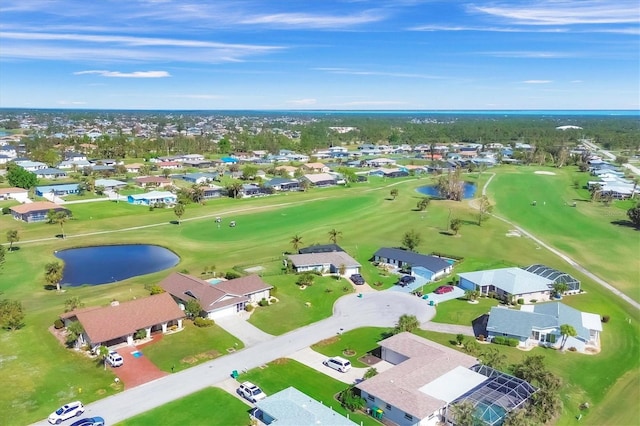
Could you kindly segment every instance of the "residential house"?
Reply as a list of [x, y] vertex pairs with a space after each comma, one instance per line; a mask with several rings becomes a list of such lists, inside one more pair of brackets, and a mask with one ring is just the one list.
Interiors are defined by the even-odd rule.
[[209, 168], [213, 166], [213, 162], [209, 160], [184, 160], [182, 164], [183, 164], [183, 167], [196, 168]]
[[87, 161], [88, 159], [86, 155], [87, 154], [82, 153], [72, 152], [65, 152], [64, 155], [64, 159], [67, 161], [73, 162], [80, 161]]
[[294, 179], [290, 179], [277, 177], [272, 179], [265, 183], [265, 187], [269, 188], [273, 188], [273, 190], [278, 191], [286, 192], [287, 191], [297, 191], [301, 190], [299, 181]]
[[298, 169], [297, 167], [289, 166], [279, 166], [275, 168], [278, 171], [283, 171], [288, 175], [291, 177], [293, 177]]
[[205, 159], [204, 155], [200, 154], [185, 154], [181, 156], [181, 157], [184, 162], [191, 161], [201, 161], [205, 160]]
[[322, 245], [316, 244], [298, 250], [298, 254], [320, 253], [339, 252], [345, 252], [339, 245], [335, 244], [326, 244]]
[[[590, 349], [598, 351], [600, 347], [600, 334], [603, 330], [600, 315], [591, 313], [583, 312], [559, 302], [551, 302], [542, 304], [528, 305], [523, 305], [520, 310], [509, 309], [502, 307], [492, 307], [486, 327], [489, 340], [497, 336], [501, 336], [518, 339], [520, 347], [524, 348], [539, 345], [561, 348], [563, 344], [565, 348], [574, 348], [581, 353]], [[561, 326], [566, 324], [573, 327], [577, 334], [576, 336], [568, 336], [565, 343], [561, 332]]]
[[257, 275], [252, 275], [231, 280], [211, 283], [190, 275], [174, 272], [158, 284], [179, 303], [184, 305], [192, 300], [197, 300], [206, 316], [211, 319], [234, 315], [245, 310], [245, 305], [258, 303], [263, 299], [269, 299], [272, 286], [266, 283]]
[[90, 167], [91, 163], [87, 160], [64, 160], [58, 164], [58, 168], [61, 169], [66, 170], [70, 169], [81, 170], [85, 167]]
[[71, 194], [78, 194], [80, 190], [80, 183], [71, 183], [69, 184], [50, 185], [42, 186], [37, 186], [35, 189], [35, 195], [38, 196], [43, 197], [52, 195], [57, 196], [63, 196]]
[[218, 198], [222, 196], [225, 192], [227, 190], [221, 186], [219, 186], [214, 184], [210, 184], [206, 187], [202, 187], [203, 193], [203, 198], [205, 199]]
[[67, 209], [55, 203], [47, 201], [37, 201], [39, 202], [27, 203], [16, 206], [10, 207], [11, 212], [14, 219], [30, 223], [35, 222], [42, 222], [47, 220], [47, 214], [52, 210], [55, 212], [66, 212], [66, 214], [70, 216], [71, 212]]
[[38, 178], [47, 179], [54, 179], [66, 177], [67, 175], [65, 171], [57, 168], [44, 168], [33, 171]]
[[106, 191], [112, 191], [115, 189], [119, 189], [123, 188], [128, 184], [125, 182], [113, 179], [96, 179], [95, 182], [95, 187], [101, 187]]
[[409, 176], [409, 172], [400, 168], [378, 168], [369, 172], [369, 175], [382, 177], [389, 178], [405, 177]]
[[334, 251], [332, 252], [315, 252], [300, 254], [289, 255], [288, 258], [296, 272], [303, 272], [312, 271], [324, 274], [339, 274], [341, 269], [344, 268], [343, 276], [348, 276], [359, 273], [361, 265], [344, 251]]
[[392, 159], [384, 158], [377, 158], [373, 159], [367, 160], [365, 164], [369, 167], [382, 167], [382, 168], [386, 167], [395, 166], [396, 165], [396, 161]]
[[555, 285], [561, 283], [566, 284], [568, 289], [564, 294], [574, 294], [580, 292], [580, 281], [574, 277], [566, 273], [542, 264], [534, 264], [522, 269], [545, 278], [551, 279]]
[[28, 190], [22, 188], [12, 187], [7, 188], [0, 188], [0, 200], [6, 200], [13, 199], [21, 203], [26, 203], [29, 199]]
[[180, 176], [179, 177], [184, 180], [190, 183], [199, 185], [212, 182], [217, 178], [218, 174], [216, 173], [188, 173]]
[[436, 280], [450, 273], [453, 268], [453, 263], [449, 260], [434, 256], [422, 254], [397, 248], [381, 248], [372, 255], [374, 261], [400, 268], [410, 268], [412, 276], [419, 276], [429, 281]]
[[144, 165], [140, 163], [134, 163], [130, 164], [124, 165], [125, 168], [128, 173], [139, 173], [141, 169]]
[[147, 193], [141, 194], [137, 194], [129, 195], [127, 198], [128, 203], [136, 205], [154, 206], [158, 205], [173, 206], [177, 201], [177, 196], [171, 192], [165, 191], [152, 191]]
[[186, 316], [168, 292], [120, 303], [114, 301], [108, 306], [83, 308], [62, 314], [60, 317], [67, 327], [73, 321], [79, 321], [84, 330], [79, 341], [87, 344], [93, 348], [103, 345], [109, 347], [125, 343], [131, 347], [134, 343], [134, 335], [140, 330], [145, 330], [147, 339], [152, 338], [152, 333], [157, 332], [167, 333], [174, 326], [178, 329], [182, 329], [182, 321]]
[[328, 407], [305, 394], [293, 387], [289, 387], [255, 403], [258, 410], [254, 413], [263, 424], [286, 425], [294, 426], [309, 425], [352, 426], [357, 426], [357, 424], [334, 411], [333, 407]]
[[460, 278], [459, 286], [465, 290], [478, 290], [484, 295], [489, 295], [489, 293], [494, 293], [500, 298], [509, 302], [514, 302], [518, 299], [522, 299], [524, 303], [531, 303], [549, 300], [552, 292], [553, 280], [544, 277], [517, 267], [504, 268], [463, 273], [458, 274]]
[[328, 166], [323, 163], [315, 162], [317, 163], [307, 163], [302, 165], [302, 170], [303, 170], [310, 173], [327, 173], [331, 170]]
[[465, 402], [472, 404], [476, 418], [481, 424], [500, 425], [508, 413], [525, 405], [528, 398], [537, 390], [527, 382], [480, 364], [471, 356], [404, 331], [380, 342], [382, 360], [395, 366], [355, 385], [372, 415], [382, 421], [387, 420], [399, 426], [433, 426], [447, 422], [454, 424], [451, 420], [450, 405]]
[[35, 172], [39, 170], [46, 169], [48, 168], [47, 164], [40, 162], [36, 162], [28, 160], [17, 161], [16, 159], [15, 164], [16, 164], [21, 167], [25, 170], [31, 172]]
[[243, 197], [255, 197], [260, 196], [269, 195], [270, 193], [268, 189], [254, 184], [243, 184], [241, 190], [240, 188], [239, 194]]
[[309, 182], [312, 186], [319, 187], [332, 186], [337, 184], [336, 178], [332, 175], [327, 173], [319, 173], [317, 174], [305, 174], [302, 178]]
[[156, 188], [162, 188], [172, 186], [172, 180], [168, 178], [156, 176], [149, 176], [145, 177], [135, 178], [135, 183], [139, 186], [143, 188], [153, 187]]
[[173, 170], [182, 168], [182, 164], [180, 162], [176, 161], [165, 161], [156, 163], [156, 167], [157, 167], [164, 170], [164, 169]]

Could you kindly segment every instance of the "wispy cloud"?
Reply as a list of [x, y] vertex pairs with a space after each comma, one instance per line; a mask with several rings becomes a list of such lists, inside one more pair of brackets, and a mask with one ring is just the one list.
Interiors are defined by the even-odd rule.
[[333, 74], [358, 75], [359, 76], [379, 76], [390, 77], [405, 78], [428, 79], [440, 79], [444, 77], [425, 74], [409, 73], [388, 72], [367, 70], [356, 70], [345, 68], [320, 67], [313, 69], [317, 71], [321, 71]]
[[522, 81], [522, 83], [529, 84], [549, 84], [553, 82], [552, 80], [524, 80], [526, 81]]
[[410, 31], [436, 32], [438, 31], [465, 32], [500, 32], [511, 33], [534, 32], [559, 33], [568, 32], [568, 30], [563, 28], [550, 28], [510, 27], [506, 27], [488, 26], [484, 27], [478, 26], [467, 26], [445, 25], [424, 25], [407, 28]]
[[298, 27], [319, 29], [328, 28], [338, 28], [349, 27], [382, 21], [386, 18], [386, 14], [372, 11], [366, 11], [361, 13], [349, 15], [327, 15], [303, 13], [285, 13], [258, 15], [245, 17], [239, 21], [240, 24], [251, 25], [257, 24], [278, 27]]
[[56, 103], [59, 105], [63, 105], [67, 106], [71, 105], [74, 106], [86, 105], [87, 103], [88, 102], [80, 101], [74, 101], [60, 100]]
[[300, 106], [303, 105], [315, 105], [317, 102], [317, 100], [313, 98], [307, 98], [309, 99], [304, 99], [290, 100], [286, 101], [287, 104]]
[[214, 100], [223, 99], [226, 97], [225, 96], [209, 94], [180, 94], [178, 95], [174, 95], [171, 97], [178, 98], [194, 99], [209, 100]]
[[565, 25], [588, 24], [624, 24], [640, 22], [638, 4], [636, 0], [618, 0], [614, 1], [606, 0], [544, 0], [524, 5], [516, 3], [500, 1], [488, 6], [482, 5], [470, 5], [470, 10], [497, 17], [513, 23], [524, 25]]
[[98, 75], [103, 77], [116, 78], [166, 78], [172, 76], [166, 71], [146, 71], [124, 72], [115, 71], [99, 70], [86, 70], [72, 73], [75, 75], [82, 75], [93, 74]]
[[507, 58], [521, 58], [544, 59], [567, 58], [577, 57], [580, 56], [578, 53], [572, 52], [563, 52], [541, 51], [491, 51], [487, 52], [476, 52], [479, 54], [489, 56]]

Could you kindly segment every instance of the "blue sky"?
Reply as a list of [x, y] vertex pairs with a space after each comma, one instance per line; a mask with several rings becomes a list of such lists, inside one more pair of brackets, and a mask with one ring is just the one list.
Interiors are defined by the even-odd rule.
[[0, 7], [0, 107], [152, 109], [490, 109], [640, 109], [640, 6], [637, 0], [543, 0], [539, 1], [391, 0], [283, 0], [271, 1], [235, 0], [183, 1], [161, 0], [2, 0]]

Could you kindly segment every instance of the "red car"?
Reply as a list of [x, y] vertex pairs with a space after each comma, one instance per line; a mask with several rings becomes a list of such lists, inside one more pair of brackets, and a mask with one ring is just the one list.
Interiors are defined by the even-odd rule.
[[451, 286], [440, 286], [433, 292], [436, 294], [445, 294], [453, 291], [455, 287]]

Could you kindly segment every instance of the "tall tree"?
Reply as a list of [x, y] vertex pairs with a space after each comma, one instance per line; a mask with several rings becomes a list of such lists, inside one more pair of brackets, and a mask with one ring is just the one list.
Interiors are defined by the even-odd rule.
[[29, 189], [37, 185], [38, 179], [35, 174], [24, 169], [15, 163], [12, 162], [7, 165], [7, 173], [6, 177], [10, 185], [21, 188], [25, 189]]
[[479, 209], [478, 218], [478, 225], [481, 226], [482, 222], [487, 219], [488, 216], [491, 212], [493, 208], [487, 196], [483, 195], [478, 202], [478, 211]]
[[419, 211], [424, 211], [429, 206], [431, 201], [430, 197], [424, 197], [420, 199], [417, 204], [417, 207]]
[[417, 231], [412, 229], [406, 232], [403, 236], [402, 241], [402, 245], [408, 249], [408, 250], [413, 251], [418, 247], [421, 242], [421, 235]]
[[456, 404], [450, 406], [452, 410], [452, 415], [455, 420], [455, 424], [458, 426], [473, 426], [477, 423], [474, 415], [475, 409], [471, 402], [467, 401], [463, 401]]
[[481, 353], [480, 358], [483, 364], [488, 366], [497, 370], [501, 370], [504, 366], [506, 361], [506, 355], [496, 348], [489, 347], [487, 350]]
[[297, 252], [299, 248], [302, 243], [302, 237], [297, 234], [293, 236], [291, 241], [289, 242], [292, 244], [294, 251], [296, 251]]
[[46, 282], [50, 285], [55, 285], [57, 290], [60, 291], [60, 281], [62, 280], [63, 266], [58, 262], [52, 262], [45, 265], [45, 278]]
[[78, 308], [80, 308], [84, 306], [84, 304], [78, 296], [73, 296], [65, 301], [65, 312], [70, 312]]
[[394, 200], [396, 199], [399, 193], [398, 189], [394, 188], [390, 190], [390, 195], [393, 199]]
[[454, 231], [454, 234], [457, 235], [462, 225], [462, 223], [461, 219], [457, 218], [452, 218], [454, 219], [451, 219], [449, 226], [452, 231]]
[[13, 244], [19, 241], [20, 239], [19, 234], [17, 229], [11, 229], [7, 231], [6, 236], [7, 240], [9, 243], [9, 250], [7, 251], [11, 252], [13, 249]]
[[560, 327], [560, 332], [562, 336], [562, 341], [561, 350], [565, 348], [564, 347], [569, 337], [574, 337], [578, 334], [577, 333], [574, 327], [568, 324], [562, 324]]
[[180, 225], [180, 220], [183, 215], [184, 215], [185, 211], [185, 206], [181, 203], [177, 203], [174, 207], [174, 213], [176, 216], [178, 220], [178, 225]]
[[242, 190], [242, 183], [236, 180], [228, 184], [226, 188], [229, 195], [233, 198], [238, 198]]
[[109, 354], [109, 350], [107, 346], [102, 345], [97, 348], [96, 353], [98, 357], [102, 359], [104, 370], [106, 370], [106, 360]]
[[464, 182], [462, 178], [461, 170], [458, 166], [455, 170], [449, 170], [447, 174], [439, 177], [436, 187], [441, 197], [448, 200], [461, 201], [463, 196]]
[[[65, 238], [64, 229], [64, 224], [68, 221], [69, 217], [68, 213], [67, 212], [62, 210], [56, 212], [50, 209], [49, 213], [54, 212], [53, 213], [50, 219], [50, 223], [55, 223], [60, 225], [61, 231], [61, 235], [63, 239]], [[47, 215], [49, 218], [49, 214]]]
[[328, 232], [329, 236], [329, 240], [334, 244], [337, 244], [338, 238], [341, 237], [342, 233], [342, 232], [337, 230], [334, 228]]
[[394, 329], [394, 335], [403, 332], [411, 332], [416, 329], [421, 325], [415, 315], [402, 314], [399, 318]]
[[633, 207], [628, 210], [627, 211], [627, 215], [633, 225], [636, 229], [640, 229], [640, 203], [639, 203], [634, 207]]

